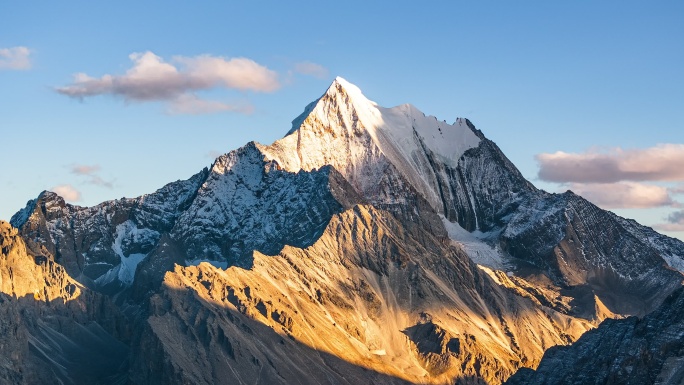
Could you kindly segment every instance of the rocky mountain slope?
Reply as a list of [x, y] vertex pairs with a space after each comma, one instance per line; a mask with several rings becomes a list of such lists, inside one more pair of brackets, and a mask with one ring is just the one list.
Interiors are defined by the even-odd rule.
[[41, 245], [72, 276], [85, 285], [107, 293], [114, 293], [132, 284], [138, 263], [158, 245], [162, 235], [170, 231], [184, 208], [191, 203], [208, 174], [208, 170], [204, 170], [188, 180], [170, 183], [154, 193], [137, 198], [109, 201], [93, 207], [82, 207], [66, 204], [62, 198], [54, 193], [45, 191], [35, 199], [28, 202], [27, 206], [12, 217], [10, 224], [21, 229], [22, 237]]
[[[338, 78], [326, 93], [297, 119], [289, 135], [270, 146], [261, 146], [268, 158], [275, 159], [288, 170], [311, 170], [328, 163], [339, 170], [362, 195], [372, 203], [381, 207], [400, 206], [411, 193], [405, 188], [406, 182], [450, 223], [475, 234], [482, 241], [490, 246], [490, 260], [474, 257], [478, 262], [497, 269], [517, 270], [519, 274], [531, 279], [542, 275], [561, 290], [581, 287], [594, 293], [614, 312], [625, 314], [644, 314], [652, 309], [681, 282], [681, 272], [674, 271], [682, 266], [683, 243], [602, 210], [573, 193], [551, 194], [537, 189], [527, 181], [501, 151], [466, 119], [459, 119], [452, 126], [428, 117], [409, 104], [389, 109], [381, 107], [366, 98], [356, 86]], [[475, 249], [488, 250], [469, 237]], [[456, 234], [456, 242], [464, 240]]]
[[535, 367], [546, 349], [557, 344], [568, 344], [605, 318], [648, 313], [681, 285], [684, 244], [600, 209], [573, 193], [549, 194], [528, 183], [501, 151], [465, 118], [449, 124], [425, 115], [409, 104], [386, 109], [367, 99], [355, 86], [338, 77], [324, 95], [307, 107], [285, 137], [268, 146], [252, 142], [223, 156], [188, 180], [170, 183], [152, 194], [106, 202], [90, 208], [70, 205], [55, 193], [43, 192], [10, 220], [29, 246], [30, 254], [41, 256], [74, 278], [83, 292], [108, 296], [131, 327], [130, 334], [108, 331], [114, 346], [126, 346], [127, 360], [114, 377], [134, 383], [322, 383], [484, 383], [499, 384], [522, 366]]
[[668, 297], [658, 309], [642, 318], [632, 317], [620, 320], [606, 320], [597, 328], [586, 333], [575, 343], [570, 346], [549, 348], [537, 370], [522, 369], [505, 383], [510, 385], [523, 384], [529, 385], [554, 384], [644, 384], [677, 385], [684, 384], [684, 288], [680, 288]]
[[123, 317], [117, 308], [107, 297], [89, 290], [70, 277], [60, 265], [50, 258], [42, 247], [35, 245], [36, 252], [27, 247], [17, 230], [4, 221], [0, 221], [0, 333], [3, 337], [0, 348], [0, 384], [46, 384], [50, 383], [71, 384], [113, 384], [125, 381], [128, 362], [129, 347], [124, 343], [130, 332]]
[[189, 267], [178, 266], [165, 276], [162, 291], [153, 297], [146, 336], [141, 347], [133, 349], [140, 354], [133, 372], [141, 383], [154, 383], [159, 368], [147, 366], [156, 359], [164, 362], [163, 371], [174, 373], [175, 383], [252, 383], [258, 381], [271, 384], [320, 383], [327, 377], [337, 384], [374, 383], [452, 383], [457, 377], [463, 383], [499, 383], [522, 365], [534, 365], [547, 347], [573, 341], [592, 324], [543, 307], [502, 287], [474, 265], [462, 251], [424, 231], [410, 232], [391, 214], [366, 205], [356, 205], [332, 218], [321, 237], [308, 248], [286, 246], [276, 257], [255, 253], [252, 268], [248, 270], [235, 267], [222, 271], [206, 263]]

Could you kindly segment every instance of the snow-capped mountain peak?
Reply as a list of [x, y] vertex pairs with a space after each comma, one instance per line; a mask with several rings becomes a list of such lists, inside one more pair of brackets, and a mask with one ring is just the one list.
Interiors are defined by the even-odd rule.
[[293, 121], [293, 128], [285, 137], [269, 146], [260, 147], [267, 158], [276, 160], [286, 169], [292, 172], [317, 169], [326, 165], [331, 165], [340, 171], [366, 197], [377, 196], [377, 184], [387, 173], [388, 167], [392, 167], [438, 211], [442, 210], [442, 200], [431, 160], [437, 159], [441, 163], [455, 169], [459, 159], [467, 150], [478, 146], [481, 140], [464, 119], [458, 119], [452, 125], [431, 116], [427, 116], [413, 105], [405, 104], [390, 108], [383, 107], [365, 97], [359, 88], [338, 76], [322, 96], [306, 108], [303, 114]]
[[[71, 206], [55, 193], [43, 192], [12, 218], [16, 230], [0, 222], [0, 329], [16, 331], [9, 344], [0, 344], [0, 356], [12, 358], [0, 368], [0, 383], [46, 383], [57, 377], [61, 383], [233, 383], [262, 382], [276, 384], [432, 383], [499, 384], [521, 366], [535, 366], [547, 347], [570, 342], [605, 317], [646, 314], [682, 285], [684, 243], [600, 209], [573, 193], [551, 194], [534, 188], [491, 140], [463, 118], [450, 125], [407, 104], [387, 109], [366, 98], [356, 86], [338, 77], [326, 92], [306, 108], [285, 137], [268, 146], [251, 142], [216, 159], [212, 165], [184, 181], [172, 182], [153, 193], [137, 198], [125, 198], [90, 207]], [[669, 349], [682, 335], [670, 333], [656, 349], [669, 355], [671, 369], [680, 364], [680, 348]], [[91, 369], [93, 351], [117, 358]], [[606, 350], [583, 347], [580, 363]], [[667, 335], [669, 322], [648, 324]]]
[[326, 94], [332, 94], [340, 92], [347, 95], [357, 102], [360, 103], [367, 103], [375, 105], [377, 104], [373, 101], [369, 100], [363, 93], [360, 88], [341, 77], [337, 76], [333, 81], [330, 86], [326, 92]]
[[[424, 151], [423, 146], [440, 156], [448, 164], [454, 168], [460, 157], [467, 149], [475, 147], [479, 144], [480, 139], [466, 123], [466, 119], [458, 118], [452, 125], [440, 120], [433, 116], [426, 115], [413, 105], [407, 103], [390, 108], [385, 108], [368, 99], [357, 86], [338, 76], [327, 90], [326, 94], [329, 98], [322, 97], [319, 101], [324, 103], [322, 110], [330, 110], [342, 103], [350, 107], [352, 117], [359, 120], [386, 156], [398, 150], [404, 158], [410, 159], [415, 151]], [[333, 102], [332, 106], [324, 104]]]

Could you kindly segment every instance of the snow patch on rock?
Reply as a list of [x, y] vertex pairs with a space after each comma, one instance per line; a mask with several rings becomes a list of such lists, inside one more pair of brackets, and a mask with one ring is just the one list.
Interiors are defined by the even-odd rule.
[[479, 232], [471, 233], [464, 229], [457, 223], [451, 222], [443, 216], [440, 216], [450, 238], [452, 242], [463, 249], [473, 262], [479, 265], [485, 266], [492, 269], [499, 270], [506, 270], [506, 259], [499, 249], [491, 246], [476, 235], [480, 234], [482, 238], [486, 238], [488, 234]]
[[141, 243], [147, 240], [152, 240], [156, 241], [159, 237], [159, 233], [153, 230], [147, 229], [138, 229], [135, 222], [128, 220], [118, 225], [117, 224], [112, 250], [119, 256], [121, 263], [108, 271], [95, 281], [98, 285], [104, 285], [117, 279], [127, 286], [132, 284], [138, 264], [143, 261], [147, 254], [141, 253], [129, 253], [127, 256], [124, 250], [127, 243]]
[[680, 272], [684, 273], [684, 260], [683, 256], [662, 254], [663, 259], [667, 262], [668, 265], [674, 269], [678, 270]]

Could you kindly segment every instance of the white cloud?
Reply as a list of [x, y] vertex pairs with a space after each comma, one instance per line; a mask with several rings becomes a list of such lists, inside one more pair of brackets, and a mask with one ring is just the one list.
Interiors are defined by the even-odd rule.
[[328, 75], [328, 70], [324, 67], [322, 65], [311, 62], [305, 61], [301, 62], [295, 64], [294, 69], [295, 72], [300, 74], [312, 76], [319, 79], [325, 79]]
[[668, 206], [678, 206], [677, 202], [673, 201], [668, 192], [667, 188], [659, 186], [632, 182], [620, 182], [616, 183], [592, 183], [588, 184], [580, 183], [573, 183], [569, 184], [569, 188], [574, 192], [595, 204], [606, 209], [629, 208], [650, 208]]
[[30, 58], [31, 51], [28, 47], [18, 46], [19, 47], [4, 48], [0, 48], [0, 70], [4, 69], [13, 70], [27, 70], [31, 68], [32, 64]]
[[564, 183], [568, 182], [587, 183], [610, 183], [622, 181], [684, 181], [684, 144], [661, 144], [654, 147], [643, 149], [632, 149], [624, 150], [620, 148], [611, 149], [607, 152], [590, 151], [583, 153], [568, 153], [562, 152], [537, 154], [536, 158], [540, 168], [538, 175], [544, 181]]
[[272, 92], [281, 87], [277, 73], [247, 58], [226, 58], [207, 55], [192, 57], [177, 56], [172, 59], [173, 64], [149, 51], [143, 53], [134, 53], [129, 56], [134, 65], [123, 75], [114, 75], [108, 74], [95, 78], [83, 73], [75, 74], [72, 84], [56, 88], [57, 92], [72, 98], [80, 99], [101, 95], [108, 95], [120, 97], [127, 101], [141, 102], [148, 101], [166, 101], [171, 102], [168, 111], [172, 113], [206, 113], [224, 111], [248, 112], [250, 108], [199, 99], [192, 93], [197, 91], [220, 88], [244, 91]]
[[71, 165], [71, 173], [81, 176], [87, 177], [86, 183], [105, 187], [109, 188], [113, 188], [113, 183], [105, 180], [98, 175], [100, 169], [100, 165]]
[[674, 231], [672, 232], [680, 231], [684, 231], [684, 210], [680, 210], [670, 214], [667, 218], [667, 223], [663, 223], [652, 226], [657, 230], [668, 231]]
[[182, 95], [169, 103], [167, 113], [172, 114], [192, 114], [192, 115], [213, 113], [230, 111], [248, 114], [253, 113], [253, 107], [250, 105], [236, 105], [217, 101], [201, 99], [194, 95]]
[[260, 92], [272, 92], [280, 88], [277, 73], [247, 58], [234, 58], [227, 60], [222, 57], [216, 57], [208, 55], [202, 55], [195, 57], [184, 57], [180, 56], [174, 57], [174, 61], [184, 65], [189, 78], [193, 80], [202, 89], [204, 85], [209, 85], [209, 87], [222, 86], [228, 88], [242, 90], [248, 90]]
[[77, 202], [81, 201], [81, 192], [69, 184], [62, 184], [64, 185], [59, 185], [49, 189], [59, 195], [67, 201], [72, 202]]

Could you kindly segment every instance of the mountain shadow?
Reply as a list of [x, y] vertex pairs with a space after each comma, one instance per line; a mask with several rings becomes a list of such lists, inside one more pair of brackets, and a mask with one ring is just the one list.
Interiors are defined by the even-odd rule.
[[673, 292], [661, 305], [658, 309], [642, 318], [632, 317], [619, 320], [606, 320], [597, 328], [588, 332], [577, 341], [569, 346], [551, 348], [547, 352], [536, 370], [522, 369], [507, 381], [505, 385], [540, 385], [618, 384], [635, 385], [640, 384], [679, 385], [684, 384], [684, 286]]
[[128, 365], [130, 325], [119, 310], [108, 297], [85, 288], [69, 276], [61, 265], [43, 255], [32, 254], [16, 230], [0, 220], [0, 336], [0, 384], [43, 384], [58, 383], [66, 385], [93, 384], [113, 384], [125, 379]]

